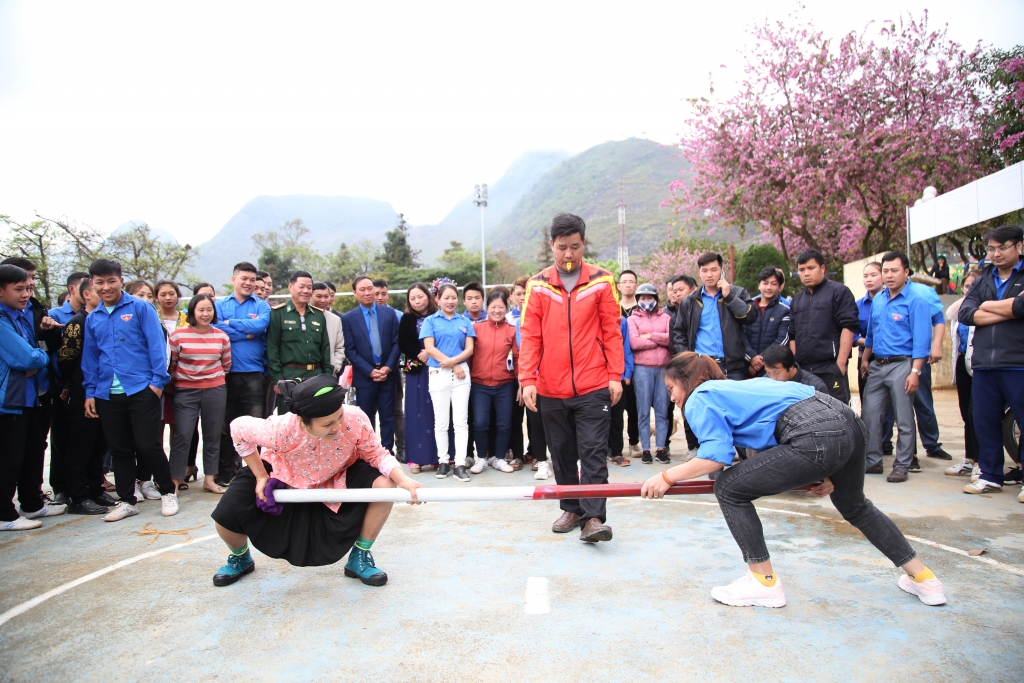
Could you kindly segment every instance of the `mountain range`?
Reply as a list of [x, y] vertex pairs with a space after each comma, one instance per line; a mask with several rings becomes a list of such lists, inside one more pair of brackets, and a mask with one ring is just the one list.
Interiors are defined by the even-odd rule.
[[[671, 210], [659, 207], [670, 196], [668, 186], [687, 165], [675, 155], [673, 149], [648, 140], [630, 139], [600, 144], [572, 157], [561, 151], [531, 151], [514, 161], [500, 179], [491, 184], [485, 214], [488, 251], [507, 249], [518, 261], [534, 262], [540, 243], [540, 231], [559, 210], [580, 214], [588, 224], [588, 240], [602, 259], [615, 258], [618, 244], [618, 207], [622, 180], [630, 254], [634, 262], [673, 235]], [[249, 201], [208, 241], [199, 245], [200, 254], [190, 271], [198, 278], [213, 282], [224, 282], [234, 262], [258, 257], [251, 235], [277, 229], [288, 221], [301, 218], [310, 232], [305, 236], [318, 250], [333, 251], [341, 243], [368, 239], [381, 244], [384, 232], [396, 226], [397, 212], [390, 203], [374, 199], [338, 196], [295, 195], [287, 196], [259, 196]], [[480, 249], [480, 212], [470, 195], [462, 198], [439, 224], [414, 226], [410, 230], [409, 244], [420, 251], [420, 262], [431, 266], [452, 240], [459, 241], [469, 250]]]

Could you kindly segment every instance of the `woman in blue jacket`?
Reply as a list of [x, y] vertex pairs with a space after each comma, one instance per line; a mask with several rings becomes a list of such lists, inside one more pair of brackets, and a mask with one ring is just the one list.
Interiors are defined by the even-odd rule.
[[695, 459], [665, 470], [646, 481], [641, 491], [644, 498], [661, 498], [674, 482], [695, 478], [720, 470], [732, 462], [735, 446], [764, 451], [724, 471], [715, 482], [715, 493], [728, 525], [748, 566], [748, 572], [734, 583], [712, 589], [712, 597], [722, 603], [737, 606], [783, 607], [786, 603], [781, 581], [774, 573], [753, 500], [813, 483], [813, 495], [829, 495], [837, 510], [895, 564], [907, 573], [899, 578], [899, 587], [930, 606], [946, 603], [941, 581], [923, 564], [896, 525], [863, 496], [866, 427], [848, 406], [803, 384], [760, 378], [740, 382], [727, 380], [711, 357], [685, 351], [671, 360], [666, 369], [665, 382], [675, 403], [682, 409], [701, 445]]

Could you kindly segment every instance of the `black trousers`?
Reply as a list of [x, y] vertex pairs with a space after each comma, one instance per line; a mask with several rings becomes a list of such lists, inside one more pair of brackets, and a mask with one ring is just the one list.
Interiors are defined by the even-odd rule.
[[[601, 389], [581, 396], [564, 399], [560, 399], [538, 396], [546, 438], [552, 455], [552, 463], [557, 485], [591, 484], [608, 484], [607, 449], [611, 402], [609, 389]], [[560, 501], [561, 510], [580, 515], [582, 524], [594, 517], [606, 521], [606, 498], [592, 499], [569, 499]], [[577, 458], [580, 462], [580, 471], [577, 470]]]
[[540, 462], [548, 460], [547, 451], [547, 441], [544, 428], [539, 399], [537, 405], [539, 411], [526, 410], [527, 429], [529, 444], [529, 451], [534, 460]]
[[608, 445], [611, 456], [617, 456], [623, 453], [625, 445], [623, 438], [623, 428], [625, 423], [628, 438], [630, 445], [637, 445], [639, 441], [638, 417], [635, 392], [632, 383], [628, 384], [623, 382], [623, 393], [619, 402], [610, 408], [611, 416]]
[[29, 445], [40, 432], [38, 408], [25, 408], [20, 415], [0, 414], [0, 522], [15, 521], [20, 515], [13, 502], [16, 489], [21, 509], [26, 512], [36, 512], [44, 506], [41, 494], [43, 475], [43, 451]]
[[960, 354], [957, 359], [955, 370], [956, 388], [957, 388], [959, 409], [964, 425], [965, 447], [965, 457], [973, 462], [978, 463], [979, 447], [974, 425], [972, 393], [973, 389], [973, 377], [967, 372], [965, 364], [965, 355]]
[[[39, 457], [45, 464], [45, 456], [48, 444], [47, 442], [49, 434], [52, 415], [52, 406], [51, 393], [47, 392], [38, 397], [39, 405], [36, 409], [37, 416], [33, 423], [33, 428], [29, 431], [27, 446], [33, 453], [33, 458]], [[57, 480], [59, 484], [63, 475], [63, 458], [59, 458]], [[51, 473], [50, 481], [52, 487], [53, 474]], [[40, 480], [40, 488], [42, 485], [42, 480]]]
[[839, 367], [835, 362], [809, 366], [802, 368], [817, 376], [825, 383], [830, 395], [840, 401], [848, 405], [850, 402], [850, 393], [848, 377], [842, 373]]
[[65, 491], [75, 504], [102, 495], [104, 478], [103, 461], [107, 448], [106, 439], [99, 419], [86, 417], [84, 409], [85, 394], [82, 390], [70, 392], [68, 404], [59, 403], [64, 406], [70, 432], [74, 435], [68, 446], [66, 454], [66, 472], [64, 480]]
[[[241, 458], [235, 450], [230, 432], [230, 422], [240, 416], [264, 417], [266, 408], [265, 391], [266, 381], [261, 372], [229, 372], [226, 376], [227, 395], [219, 456], [219, 465], [217, 481], [224, 484], [230, 481], [237, 471]], [[195, 443], [198, 447], [198, 438]]]
[[133, 505], [137, 502], [135, 497], [136, 457], [152, 477], [161, 494], [173, 493], [175, 489], [162, 441], [163, 426], [160, 398], [148, 387], [130, 396], [122, 394], [111, 394], [109, 399], [96, 399], [95, 403], [112, 456], [118, 498]]
[[[516, 401], [513, 405], [512, 429], [508, 447], [511, 449], [513, 458], [523, 459], [525, 454], [526, 448], [524, 441], [523, 424], [525, 406]], [[546, 455], [542, 455], [541, 459], [546, 459]], [[536, 459], [538, 459], [536, 455], [532, 456]], [[517, 381], [517, 392], [519, 386]], [[532, 447], [530, 450], [532, 454]]]
[[68, 405], [57, 396], [53, 396], [49, 423], [50, 439], [50, 462], [49, 483], [54, 495], [62, 492], [68, 494], [67, 471], [67, 456], [69, 449], [70, 430]]

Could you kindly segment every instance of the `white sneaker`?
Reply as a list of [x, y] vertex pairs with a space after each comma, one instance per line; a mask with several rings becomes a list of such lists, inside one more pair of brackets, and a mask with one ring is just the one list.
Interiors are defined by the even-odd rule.
[[548, 480], [551, 476], [551, 472], [550, 465], [548, 461], [542, 461], [538, 463], [538, 468], [533, 477], [538, 480]]
[[943, 474], [950, 476], [964, 476], [969, 475], [973, 472], [974, 465], [965, 458], [957, 465], [945, 469]]
[[1024, 503], [1024, 489], [1022, 489], [1022, 490], [1018, 495], [1017, 499], [1019, 503]]
[[39, 510], [34, 512], [28, 512], [20, 511], [23, 518], [31, 520], [39, 518], [56, 516], [65, 514], [67, 506], [63, 504], [47, 503]]
[[113, 510], [103, 517], [103, 521], [110, 522], [118, 521], [130, 516], [139, 515], [138, 507], [122, 501], [118, 501]]
[[785, 606], [786, 602], [782, 585], [781, 579], [776, 578], [776, 585], [772, 587], [764, 587], [748, 570], [747, 574], [727, 586], [714, 587], [711, 592], [712, 597], [721, 603], [733, 606], [753, 606], [777, 608]]
[[936, 578], [930, 579], [919, 583], [914, 581], [905, 574], [900, 576], [898, 583], [899, 587], [906, 592], [917, 596], [924, 604], [932, 606], [941, 605], [946, 603], [946, 599], [941, 582]]
[[686, 457], [686, 461], [692, 460], [693, 459], [697, 456], [698, 450], [699, 449], [690, 449], [687, 454]]
[[979, 494], [997, 492], [1001, 492], [1003, 487], [999, 484], [993, 483], [983, 479], [978, 479], [963, 487], [963, 492], [970, 494]]
[[488, 463], [482, 458], [475, 458], [472, 467], [469, 468], [469, 471], [473, 474], [480, 474], [486, 467]]
[[145, 499], [140, 488], [140, 483], [136, 480], [134, 495], [136, 499], [136, 504], [137, 504], [145, 500]]
[[42, 526], [42, 522], [35, 519], [29, 519], [22, 516], [13, 521], [2, 523], [0, 523], [0, 531], [14, 531], [27, 530], [39, 528]]
[[510, 473], [514, 471], [514, 468], [507, 462], [503, 459], [493, 457], [489, 459], [488, 464], [494, 469], [504, 473]]
[[979, 465], [975, 464], [972, 469], [970, 481], [974, 482], [978, 481], [981, 475], [981, 470]]
[[148, 500], [158, 500], [162, 497], [157, 487], [153, 481], [147, 481], [142, 483], [141, 488], [141, 492], [144, 498]]
[[175, 493], [170, 493], [165, 495], [161, 496], [161, 514], [166, 517], [178, 514], [179, 510], [179, 506], [177, 496]]
[[638, 456], [642, 453], [641, 448], [639, 444], [638, 444], [628, 446], [629, 452], [629, 457]]

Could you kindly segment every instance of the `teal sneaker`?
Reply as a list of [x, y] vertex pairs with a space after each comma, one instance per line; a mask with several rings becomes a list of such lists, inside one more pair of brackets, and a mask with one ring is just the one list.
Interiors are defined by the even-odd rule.
[[213, 578], [213, 584], [218, 587], [227, 586], [232, 584], [239, 580], [242, 576], [253, 572], [255, 568], [255, 563], [248, 550], [241, 556], [229, 555], [227, 564], [216, 572]]
[[383, 586], [387, 581], [387, 574], [376, 567], [372, 555], [369, 551], [353, 547], [344, 570], [345, 576], [352, 578], [359, 578], [364, 584], [374, 586]]

